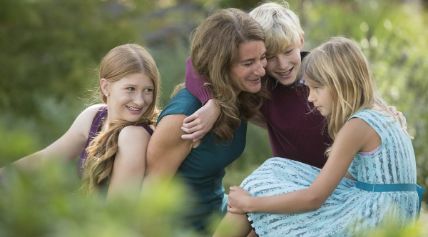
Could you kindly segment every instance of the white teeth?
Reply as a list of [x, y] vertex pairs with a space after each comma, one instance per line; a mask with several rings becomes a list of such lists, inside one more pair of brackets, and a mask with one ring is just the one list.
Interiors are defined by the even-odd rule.
[[140, 108], [129, 106], [126, 107], [129, 109], [135, 111], [139, 111], [140, 109]]
[[293, 68], [290, 69], [285, 71], [276, 72], [279, 73], [277, 74], [284, 75], [289, 74], [292, 70]]

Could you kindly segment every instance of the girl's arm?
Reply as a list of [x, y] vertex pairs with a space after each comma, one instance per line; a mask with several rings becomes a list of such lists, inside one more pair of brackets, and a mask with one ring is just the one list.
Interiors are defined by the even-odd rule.
[[72, 159], [77, 157], [84, 148], [89, 132], [92, 121], [95, 115], [98, 110], [102, 105], [93, 105], [81, 112], [70, 127], [61, 137], [45, 148], [39, 151], [22, 158], [11, 164], [17, 168], [24, 169], [35, 169], [41, 166], [45, 162], [52, 159]]
[[319, 174], [310, 187], [297, 191], [277, 196], [259, 197], [251, 197], [244, 190], [234, 186], [229, 194], [229, 203], [232, 207], [228, 210], [235, 213], [252, 212], [289, 213], [303, 212], [318, 209], [333, 192], [341, 180], [346, 174], [355, 154], [360, 151], [370, 151], [376, 148], [380, 143], [380, 138], [370, 126], [361, 119], [355, 118], [347, 121], [338, 133], [334, 142], [327, 162]]
[[109, 198], [131, 193], [132, 194], [137, 194], [140, 190], [145, 172], [146, 160], [146, 152], [148, 143], [151, 135], [146, 130], [146, 129], [140, 126], [127, 126], [120, 131], [118, 139], [118, 151], [115, 157], [112, 173], [108, 189], [107, 197]]
[[147, 176], [144, 182], [149, 181], [154, 178], [160, 178], [158, 177], [169, 179], [174, 176], [178, 168], [190, 152], [192, 148], [193, 142], [188, 140], [181, 139], [182, 132], [180, 128], [181, 128], [185, 115], [168, 115], [163, 118], [162, 119], [157, 126], [149, 142], [147, 150], [147, 161], [146, 174]]

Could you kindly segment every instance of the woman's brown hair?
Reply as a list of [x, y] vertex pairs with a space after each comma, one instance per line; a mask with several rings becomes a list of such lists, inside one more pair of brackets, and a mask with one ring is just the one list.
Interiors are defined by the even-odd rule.
[[242, 119], [246, 120], [259, 115], [259, 109], [262, 104], [262, 99], [266, 97], [267, 93], [264, 87], [260, 92], [253, 94], [246, 92], [237, 93], [237, 87], [230, 77], [230, 71], [233, 65], [239, 57], [239, 48], [240, 44], [251, 41], [265, 41], [265, 36], [262, 27], [252, 18], [246, 13], [238, 9], [231, 8], [218, 11], [206, 19], [198, 26], [193, 34], [191, 45], [191, 57], [193, 66], [198, 73], [206, 78], [207, 82], [213, 93], [213, 97], [217, 102], [221, 109], [222, 113], [213, 128], [213, 133], [217, 135], [220, 139], [226, 140], [232, 138], [234, 131], [239, 125]]

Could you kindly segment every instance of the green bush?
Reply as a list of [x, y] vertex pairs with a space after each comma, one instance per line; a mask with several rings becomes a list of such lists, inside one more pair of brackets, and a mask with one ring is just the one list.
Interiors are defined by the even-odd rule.
[[182, 205], [186, 200], [186, 195], [183, 186], [178, 183], [167, 184], [163, 183], [158, 183], [147, 186], [138, 199], [125, 196], [112, 200], [106, 201], [103, 195], [84, 196], [79, 191], [80, 181], [76, 174], [76, 169], [73, 164], [60, 164], [55, 162], [37, 171], [29, 172], [10, 170], [2, 178], [0, 188], [0, 236], [16, 237], [29, 236], [64, 236], [68, 237], [87, 236], [125, 236], [129, 237], [136, 236], [187, 236], [196, 236], [191, 230], [184, 228], [181, 222]]

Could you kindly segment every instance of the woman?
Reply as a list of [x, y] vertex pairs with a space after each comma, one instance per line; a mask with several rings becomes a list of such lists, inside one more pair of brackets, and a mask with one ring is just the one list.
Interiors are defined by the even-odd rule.
[[207, 231], [208, 219], [213, 213], [224, 213], [226, 201], [222, 181], [225, 171], [223, 169], [239, 157], [245, 146], [245, 138], [247, 125], [246, 121], [256, 115], [261, 104], [263, 92], [260, 78], [266, 73], [264, 69], [266, 62], [263, 30], [258, 23], [241, 10], [235, 9], [225, 9], [216, 12], [201, 23], [194, 32], [191, 44], [191, 53], [192, 63], [197, 73], [210, 78], [208, 82], [219, 105], [223, 109], [224, 113], [207, 136], [198, 144], [181, 139], [181, 126], [185, 117], [191, 114], [200, 108], [202, 104], [184, 88], [178, 91], [159, 116], [157, 127], [148, 146], [147, 181], [157, 177], [169, 178], [176, 176], [181, 178], [195, 196], [193, 206], [188, 208], [189, 213], [185, 220], [189, 222], [195, 229], [203, 232]]

